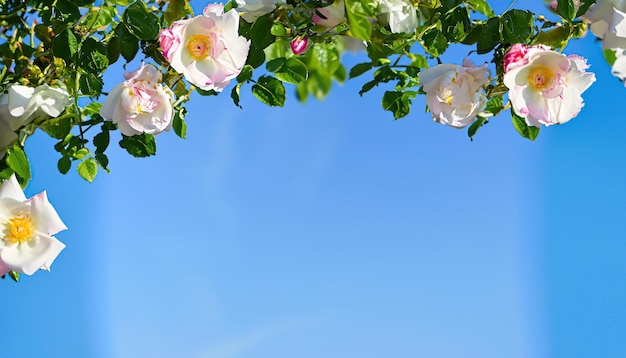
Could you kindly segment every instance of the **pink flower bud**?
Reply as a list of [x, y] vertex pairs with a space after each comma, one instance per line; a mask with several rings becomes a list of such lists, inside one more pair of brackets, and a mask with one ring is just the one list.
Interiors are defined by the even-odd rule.
[[308, 37], [300, 36], [296, 36], [290, 43], [291, 48], [294, 54], [300, 55], [305, 53], [308, 49]]

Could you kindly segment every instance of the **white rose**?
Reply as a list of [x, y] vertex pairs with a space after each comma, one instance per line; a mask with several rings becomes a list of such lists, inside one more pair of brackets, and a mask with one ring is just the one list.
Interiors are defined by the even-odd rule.
[[236, 0], [238, 6], [236, 10], [242, 14], [242, 18], [246, 21], [250, 23], [254, 22], [257, 18], [273, 11], [276, 7], [276, 5], [285, 3], [284, 1], [266, 0]]
[[173, 94], [169, 88], [165, 87], [160, 83], [162, 74], [152, 65], [144, 65], [136, 71], [125, 73], [126, 81], [119, 84], [111, 91], [101, 109], [100, 114], [105, 120], [109, 120], [117, 124], [122, 134], [129, 136], [146, 133], [155, 135], [171, 128], [173, 117]]
[[0, 98], [0, 116], [9, 126], [14, 131], [20, 128], [38, 118], [57, 117], [62, 113], [70, 102], [69, 94], [64, 89], [50, 87], [47, 83], [34, 88], [21, 85], [12, 85], [7, 88], [7, 93]]
[[462, 66], [451, 64], [440, 64], [430, 68], [422, 70], [419, 74], [420, 82], [426, 94], [426, 101], [435, 121], [457, 128], [465, 127], [474, 121], [477, 115], [485, 109], [487, 98], [482, 88], [489, 83], [489, 71], [485, 66], [476, 66], [467, 59], [465, 59]]
[[410, 0], [380, 0], [379, 3], [380, 4], [382, 21], [384, 24], [388, 24], [393, 33], [414, 33], [418, 25], [418, 21], [416, 9]]

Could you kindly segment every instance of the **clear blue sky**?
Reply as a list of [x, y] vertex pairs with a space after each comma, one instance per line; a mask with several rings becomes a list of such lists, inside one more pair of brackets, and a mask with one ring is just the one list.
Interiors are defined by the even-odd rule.
[[565, 52], [586, 55], [599, 80], [583, 95], [587, 103], [580, 116], [565, 125], [544, 129], [534, 144], [516, 134], [507, 115], [496, 117], [470, 143], [465, 132], [434, 123], [424, 111], [423, 99], [416, 100], [409, 117], [396, 121], [379, 106], [383, 88], [359, 98], [357, 93], [365, 77], [335, 88], [325, 102], [296, 103], [292, 87], [285, 109], [268, 108], [243, 89], [243, 111], [233, 106], [227, 93], [216, 98], [194, 98], [189, 108], [187, 140], [168, 133], [157, 136], [158, 156], [135, 160], [117, 148], [111, 151], [111, 175], [101, 174], [91, 186], [74, 175], [58, 175], [52, 141], [39, 134], [29, 141], [35, 175], [27, 194], [45, 190], [70, 229], [57, 237], [68, 245], [48, 273], [41, 272], [18, 283], [0, 282], [6, 312], [0, 320], [0, 358], [63, 357], [185, 357], [196, 358], [371, 357], [480, 358], [551, 357], [626, 357], [626, 170], [626, 124], [617, 105], [626, 98], [626, 88], [612, 76], [592, 38], [572, 43]]

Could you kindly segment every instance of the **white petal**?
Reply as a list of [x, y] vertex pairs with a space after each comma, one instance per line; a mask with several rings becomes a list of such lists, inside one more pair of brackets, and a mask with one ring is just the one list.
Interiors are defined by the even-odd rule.
[[49, 266], [63, 249], [66, 246], [54, 237], [38, 232], [36, 238], [27, 243], [18, 245], [6, 246], [0, 252], [0, 259], [11, 269], [29, 275], [31, 275], [41, 268]]
[[8, 198], [16, 200], [22, 202], [26, 201], [26, 197], [23, 192], [20, 185], [17, 180], [14, 173], [10, 178], [2, 182], [0, 186], [0, 199]]
[[35, 225], [38, 231], [45, 233], [48, 235], [54, 235], [60, 231], [67, 230], [66, 226], [62, 221], [53, 206], [48, 202], [46, 190], [28, 199], [31, 205], [31, 214], [33, 217]]

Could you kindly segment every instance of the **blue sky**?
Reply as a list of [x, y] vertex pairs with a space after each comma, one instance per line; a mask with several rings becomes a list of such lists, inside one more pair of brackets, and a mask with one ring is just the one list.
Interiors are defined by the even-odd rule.
[[74, 175], [58, 175], [52, 141], [39, 134], [29, 141], [35, 176], [26, 193], [30, 195], [45, 189], [70, 230], [57, 235], [67, 246], [49, 273], [41, 272], [18, 283], [0, 282], [7, 310], [0, 322], [0, 358], [43, 357], [429, 357], [624, 357], [626, 353], [626, 271], [624, 159], [626, 131], [616, 102], [626, 97], [626, 89], [611, 74], [592, 38], [572, 43], [565, 52], [586, 55], [598, 80], [584, 95], [586, 105], [579, 117], [564, 125], [544, 129], [534, 144], [518, 136], [506, 114], [492, 120], [471, 143], [463, 131], [432, 122], [421, 98], [415, 101], [410, 116], [397, 121], [379, 106], [384, 87], [360, 97], [356, 94], [365, 79], [359, 78], [333, 90], [327, 101], [298, 104], [290, 87], [286, 108], [266, 108], [244, 88], [241, 110], [233, 106], [227, 94], [214, 98], [194, 98], [190, 103], [186, 141], [169, 132], [158, 136], [158, 156], [135, 160], [116, 147], [111, 150], [111, 175], [101, 174], [92, 185]]

